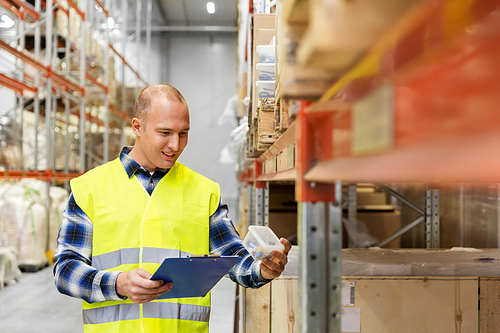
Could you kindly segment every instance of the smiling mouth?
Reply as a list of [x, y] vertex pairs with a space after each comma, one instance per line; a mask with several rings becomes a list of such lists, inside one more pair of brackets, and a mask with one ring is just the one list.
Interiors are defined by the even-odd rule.
[[167, 153], [162, 151], [162, 155], [163, 154], [168, 157], [171, 158], [175, 157], [176, 154], [172, 153]]

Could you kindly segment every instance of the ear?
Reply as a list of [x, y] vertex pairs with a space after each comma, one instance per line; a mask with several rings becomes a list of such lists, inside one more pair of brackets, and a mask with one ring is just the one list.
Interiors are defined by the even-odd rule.
[[142, 128], [141, 121], [137, 118], [133, 118], [131, 122], [131, 126], [134, 133], [137, 137], [140, 137], [141, 131], [140, 133], [141, 126]]

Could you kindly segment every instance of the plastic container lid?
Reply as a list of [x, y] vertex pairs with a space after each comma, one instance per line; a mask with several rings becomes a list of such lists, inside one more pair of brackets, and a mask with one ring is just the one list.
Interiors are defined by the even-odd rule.
[[269, 227], [261, 226], [249, 226], [249, 231], [246, 236], [243, 242], [243, 245], [252, 256], [256, 260], [261, 260], [265, 258], [272, 258], [272, 251], [275, 250], [280, 251], [284, 249], [284, 245], [280, 243], [279, 239]]

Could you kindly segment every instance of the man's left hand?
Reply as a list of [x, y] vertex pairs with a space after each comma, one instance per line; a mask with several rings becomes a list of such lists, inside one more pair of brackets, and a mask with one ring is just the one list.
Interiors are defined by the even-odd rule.
[[288, 261], [287, 256], [292, 246], [290, 242], [286, 238], [281, 238], [280, 243], [284, 245], [285, 248], [281, 251], [276, 251], [275, 249], [272, 253], [273, 257], [271, 259], [265, 258], [260, 265], [261, 273], [262, 277], [269, 280], [279, 277], [282, 273]]

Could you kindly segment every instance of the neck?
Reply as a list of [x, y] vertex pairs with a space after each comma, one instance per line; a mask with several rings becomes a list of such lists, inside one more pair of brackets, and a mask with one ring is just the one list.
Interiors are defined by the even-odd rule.
[[142, 154], [138, 153], [139, 149], [135, 149], [137, 148], [134, 146], [128, 155], [135, 161], [140, 165], [150, 172], [150, 173], [154, 173], [155, 172], [157, 168], [155, 167], [149, 167], [147, 161]]

